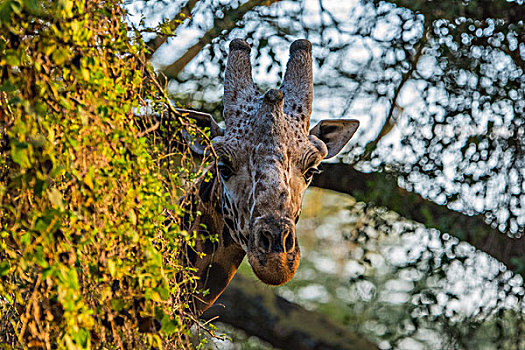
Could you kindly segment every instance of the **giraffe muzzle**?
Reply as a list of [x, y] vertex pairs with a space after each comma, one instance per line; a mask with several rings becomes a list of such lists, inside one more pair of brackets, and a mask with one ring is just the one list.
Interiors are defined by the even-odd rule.
[[249, 245], [248, 260], [254, 272], [262, 282], [273, 285], [280, 285], [289, 281], [294, 275], [298, 267], [300, 259], [300, 252], [295, 232], [295, 224], [290, 219], [259, 218], [254, 225], [253, 235]]

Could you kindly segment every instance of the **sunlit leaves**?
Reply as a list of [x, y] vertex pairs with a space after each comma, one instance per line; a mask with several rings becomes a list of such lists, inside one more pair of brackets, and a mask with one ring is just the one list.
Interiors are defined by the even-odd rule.
[[[145, 85], [146, 75], [153, 71], [142, 59], [145, 54], [140, 38], [131, 38], [124, 20], [125, 14], [119, 1], [78, 1], [62, 0], [47, 2], [27, 1], [0, 1], [0, 134], [0, 316], [0, 342], [17, 348], [31, 346], [68, 348], [113, 347], [147, 348], [161, 345], [170, 335], [179, 348], [187, 346], [185, 336], [187, 319], [185, 282], [193, 282], [193, 274], [182, 266], [179, 247], [193, 236], [181, 232], [178, 222], [183, 212], [176, 204], [188, 185], [188, 178], [197, 178], [191, 157], [178, 142], [178, 148], [167, 146], [170, 142], [175, 143], [181, 124], [174, 120], [166, 120], [162, 127], [170, 129], [170, 141], [164, 141], [165, 134], [150, 138], [148, 133], [141, 134], [151, 123], [150, 116], [137, 116], [132, 113], [139, 106], [165, 113], [166, 104], [165, 95], [154, 87]], [[174, 164], [184, 169], [184, 173], [169, 172]], [[168, 219], [166, 209], [174, 209]]]

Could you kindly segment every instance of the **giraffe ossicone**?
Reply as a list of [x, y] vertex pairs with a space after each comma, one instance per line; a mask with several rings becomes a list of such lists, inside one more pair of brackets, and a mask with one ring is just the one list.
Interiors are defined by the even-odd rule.
[[[288, 282], [294, 275], [299, 265], [300, 251], [295, 228], [300, 214], [303, 195], [322, 160], [335, 156], [348, 142], [359, 126], [358, 120], [323, 120], [309, 131], [313, 95], [312, 50], [310, 42], [306, 40], [297, 40], [290, 46], [290, 56], [281, 88], [268, 90], [265, 94], [259, 93], [252, 80], [249, 43], [240, 39], [231, 41], [224, 83], [223, 114], [225, 129], [220, 128], [210, 115], [184, 111], [210, 126], [213, 146], [218, 158], [210, 170], [213, 174], [211, 181], [201, 183], [199, 192], [201, 217], [193, 224], [193, 229], [219, 234], [219, 243], [212, 246], [202, 241], [197, 248], [208, 255], [203, 258], [196, 258], [194, 262], [201, 280], [201, 287], [210, 290], [199, 309], [204, 310], [212, 304], [232, 278], [245, 255], [257, 277], [266, 284], [279, 285]], [[203, 148], [194, 143], [193, 149], [202, 153]]]

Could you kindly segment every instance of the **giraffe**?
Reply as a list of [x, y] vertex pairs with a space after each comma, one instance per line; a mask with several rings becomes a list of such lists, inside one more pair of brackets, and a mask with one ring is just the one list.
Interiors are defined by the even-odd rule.
[[[253, 83], [250, 60], [251, 47], [245, 40], [235, 39], [230, 42], [224, 83], [223, 112], [225, 128], [221, 128], [209, 114], [182, 110], [211, 130], [212, 145], [218, 158], [210, 168], [211, 181], [201, 181], [197, 195], [199, 216], [188, 226], [188, 230], [197, 230], [202, 239], [198, 240], [194, 250], [188, 249], [190, 263], [196, 268], [199, 279], [198, 288], [209, 292], [197, 296], [193, 303], [198, 315], [212, 305], [229, 283], [245, 256], [257, 277], [265, 284], [282, 285], [293, 277], [299, 265], [300, 251], [295, 226], [300, 215], [303, 195], [313, 177], [318, 171], [317, 167], [321, 161], [335, 156], [346, 144], [359, 126], [358, 120], [341, 119], [321, 121], [309, 131], [313, 97], [312, 48], [310, 41], [302, 39], [294, 41], [290, 47], [290, 55], [281, 87], [260, 94]], [[204, 145], [197, 140], [190, 145], [197, 154], [205, 152]], [[218, 241], [212, 242], [208, 237], [218, 233]]]

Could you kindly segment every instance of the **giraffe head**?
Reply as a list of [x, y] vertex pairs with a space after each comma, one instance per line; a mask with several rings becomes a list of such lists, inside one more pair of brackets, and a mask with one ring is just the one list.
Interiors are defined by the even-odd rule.
[[317, 169], [318, 164], [324, 159], [335, 156], [345, 145], [357, 129], [359, 122], [355, 120], [323, 120], [309, 131], [309, 122], [312, 109], [313, 90], [311, 44], [306, 40], [297, 40], [290, 46], [290, 56], [281, 89], [272, 89], [261, 95], [252, 82], [250, 59], [250, 47], [244, 40], [236, 39], [231, 42], [224, 84], [224, 108], [223, 115], [226, 126], [223, 131], [208, 114], [206, 118], [210, 127], [214, 149], [218, 157], [216, 167], [220, 184], [220, 205], [225, 225], [233, 241], [241, 246], [247, 254], [249, 263], [260, 280], [267, 284], [278, 285], [285, 283], [293, 277], [300, 261], [300, 251], [295, 229], [301, 210], [303, 195]]

